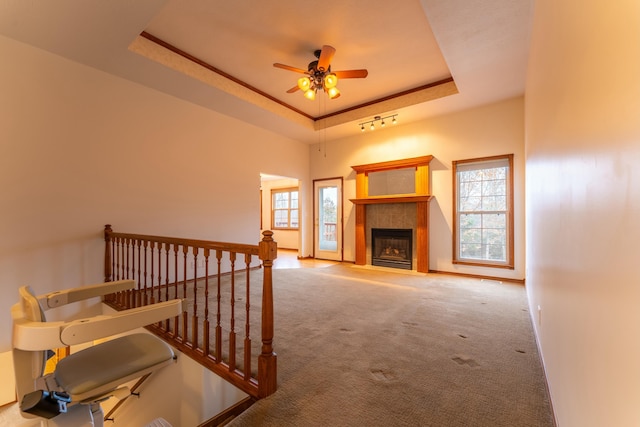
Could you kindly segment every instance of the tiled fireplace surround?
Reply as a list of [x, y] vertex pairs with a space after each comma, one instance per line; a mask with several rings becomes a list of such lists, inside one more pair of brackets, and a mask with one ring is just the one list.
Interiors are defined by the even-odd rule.
[[[412, 250], [414, 270], [425, 273], [429, 272], [429, 251], [428, 226], [429, 201], [433, 198], [430, 194], [429, 177], [429, 163], [433, 157], [429, 156], [356, 166], [351, 166], [356, 172], [356, 199], [349, 199], [355, 206], [356, 220], [355, 233], [355, 261], [356, 265], [371, 265], [371, 228], [411, 228], [413, 232], [413, 246]], [[408, 194], [390, 194], [370, 196], [368, 177], [369, 173], [396, 169], [407, 169], [414, 168], [415, 184], [415, 192]]]
[[412, 265], [417, 265], [416, 231], [417, 222], [416, 219], [416, 203], [390, 203], [388, 204], [371, 204], [366, 206], [366, 264], [371, 266], [372, 251], [371, 232], [372, 228], [397, 229], [411, 229], [413, 246], [412, 251], [413, 256]]

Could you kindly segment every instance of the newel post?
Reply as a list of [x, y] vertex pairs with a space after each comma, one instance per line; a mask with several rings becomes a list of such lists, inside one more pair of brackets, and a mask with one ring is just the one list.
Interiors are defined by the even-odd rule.
[[105, 278], [105, 282], [108, 282], [112, 281], [112, 255], [111, 248], [112, 248], [111, 241], [111, 236], [113, 232], [110, 224], [106, 224], [104, 230], [105, 247], [104, 270]]
[[260, 399], [272, 394], [276, 391], [277, 385], [277, 354], [273, 351], [274, 323], [273, 296], [272, 267], [273, 262], [277, 257], [277, 243], [273, 239], [273, 232], [266, 229], [263, 233], [263, 238], [259, 244], [259, 257], [262, 261], [263, 265], [262, 325], [262, 350], [258, 360], [258, 392]]

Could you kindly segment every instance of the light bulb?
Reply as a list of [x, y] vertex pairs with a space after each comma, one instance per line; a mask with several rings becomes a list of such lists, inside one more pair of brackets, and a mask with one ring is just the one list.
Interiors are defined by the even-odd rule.
[[365, 131], [364, 124], [361, 124], [361, 131], [364, 132]]
[[337, 84], [338, 80], [337, 76], [333, 73], [328, 73], [324, 78], [324, 85], [326, 89], [330, 89], [335, 87]]
[[334, 99], [340, 96], [340, 91], [336, 88], [338, 87], [332, 87], [327, 90], [328, 95], [330, 99]]
[[313, 101], [315, 98], [315, 90], [311, 89], [309, 89], [304, 92], [304, 96], [308, 99]]
[[309, 78], [307, 77], [303, 77], [298, 80], [298, 86], [302, 91], [306, 91], [310, 89], [311, 85], [311, 82]]
[[381, 127], [384, 127], [386, 123], [385, 122], [383, 118], [381, 122]]
[[395, 115], [392, 120], [392, 124], [394, 124], [394, 126], [397, 122]]
[[375, 129], [374, 122], [371, 122], [370, 129], [371, 130], [373, 131]]

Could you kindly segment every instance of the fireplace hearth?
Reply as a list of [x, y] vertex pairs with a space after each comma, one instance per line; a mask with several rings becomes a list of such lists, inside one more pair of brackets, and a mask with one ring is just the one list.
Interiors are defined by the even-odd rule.
[[371, 231], [372, 254], [371, 261], [371, 265], [378, 266], [412, 270], [412, 249], [413, 245], [412, 238], [413, 233], [412, 229], [396, 229], [374, 228]]

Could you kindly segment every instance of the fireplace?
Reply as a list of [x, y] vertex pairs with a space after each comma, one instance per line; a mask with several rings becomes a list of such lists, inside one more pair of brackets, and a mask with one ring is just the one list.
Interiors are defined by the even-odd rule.
[[[434, 156], [429, 155], [413, 158], [386, 161], [362, 165], [351, 166], [356, 173], [356, 199], [349, 199], [355, 206], [355, 265], [373, 265], [371, 261], [373, 257], [371, 237], [373, 228], [406, 229], [414, 230], [409, 237], [414, 240], [409, 247], [415, 260], [409, 255], [407, 265], [402, 268], [413, 269], [413, 263], [417, 272], [429, 273], [429, 202], [434, 197], [430, 194], [429, 165]], [[378, 220], [372, 217], [370, 208], [388, 206], [389, 205], [400, 204], [408, 206], [401, 220], [387, 220], [390, 216], [384, 216]], [[399, 178], [394, 171], [381, 177], [377, 175], [373, 184], [379, 186], [370, 194], [370, 173], [393, 171], [397, 169], [404, 170]], [[396, 181], [406, 181], [408, 172], [404, 169], [413, 169], [414, 185], [409, 189], [405, 186], [398, 187]]]
[[412, 270], [412, 249], [413, 245], [412, 238], [413, 233], [412, 229], [397, 229], [373, 228], [371, 231], [371, 265], [378, 266]]

